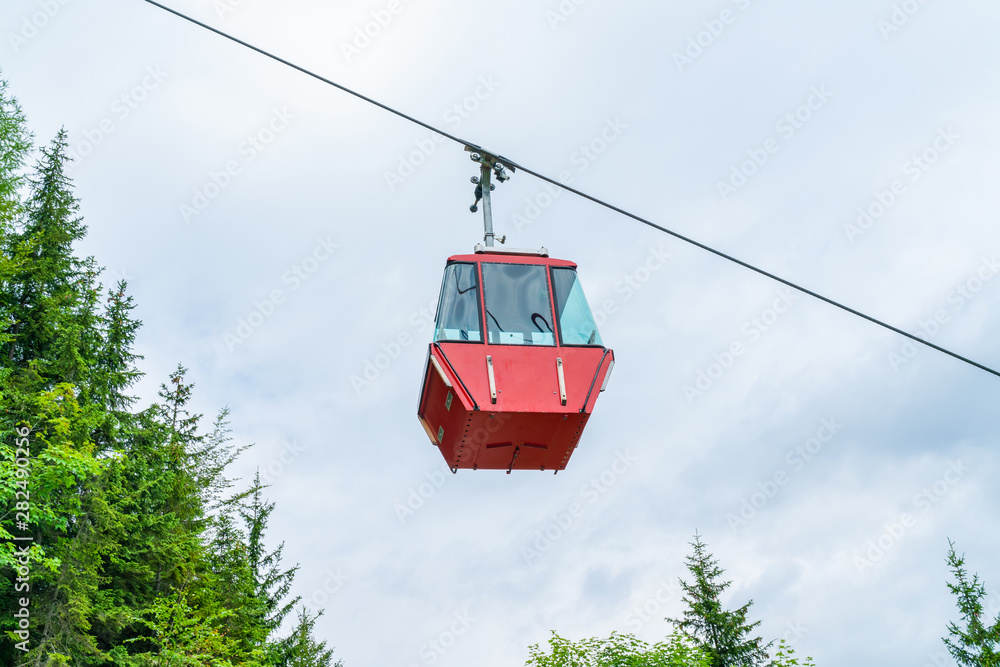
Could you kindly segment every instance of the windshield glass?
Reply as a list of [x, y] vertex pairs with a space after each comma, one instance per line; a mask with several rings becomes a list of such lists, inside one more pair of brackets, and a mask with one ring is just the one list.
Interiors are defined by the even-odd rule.
[[446, 266], [436, 321], [435, 341], [482, 341], [477, 275], [475, 264], [456, 263]]
[[575, 270], [567, 268], [552, 268], [552, 280], [556, 303], [561, 345], [604, 345], [600, 335]]
[[552, 313], [545, 268], [541, 265], [504, 264], [483, 262], [482, 266], [488, 340], [489, 344], [556, 345], [551, 321]]

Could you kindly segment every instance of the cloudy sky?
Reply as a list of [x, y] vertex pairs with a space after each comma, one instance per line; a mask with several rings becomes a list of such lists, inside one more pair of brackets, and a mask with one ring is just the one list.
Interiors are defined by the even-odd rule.
[[[257, 444], [237, 464], [244, 479], [259, 468], [271, 484], [271, 540], [284, 540], [287, 563], [301, 563], [295, 592], [327, 611], [317, 627], [347, 665], [520, 665], [550, 630], [574, 638], [630, 631], [649, 641], [664, 637], [682, 608], [676, 586], [694, 532], [699, 531], [733, 582], [726, 601], [735, 607], [751, 599], [764, 638], [786, 637], [821, 665], [943, 665], [941, 636], [954, 613], [944, 561], [950, 537], [988, 583], [992, 611], [1000, 610], [998, 406], [1000, 379], [905, 339], [521, 173], [495, 192], [496, 228], [514, 247], [547, 247], [555, 256], [574, 260], [618, 363], [577, 450], [564, 473], [449, 472], [414, 417], [432, 313], [446, 256], [469, 251], [481, 237], [481, 218], [469, 213], [475, 169], [462, 147], [180, 20], [140, 0], [3, 0], [0, 66], [41, 143], [65, 126], [77, 159], [72, 171], [90, 233], [80, 250], [129, 283], [144, 325], [137, 343], [147, 375], [137, 389], [147, 403], [177, 363], [185, 364], [206, 419], [228, 404], [236, 441]], [[1000, 6], [988, 0], [845, 0], [833, 4], [780, 0], [562, 0], [471, 3], [454, 0], [167, 0], [167, 4], [477, 144], [857, 308], [995, 368], [1000, 366], [1000, 204], [996, 196], [1000, 167]]]

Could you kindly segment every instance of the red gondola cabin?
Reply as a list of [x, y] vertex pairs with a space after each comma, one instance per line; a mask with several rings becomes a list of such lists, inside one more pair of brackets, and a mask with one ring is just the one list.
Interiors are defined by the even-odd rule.
[[525, 469], [558, 471], [565, 468], [614, 365], [614, 352], [604, 346], [576, 274], [576, 265], [569, 261], [549, 258], [546, 251], [521, 251], [477, 246], [475, 254], [451, 256], [447, 261], [436, 317], [434, 340], [430, 345], [417, 415], [433, 444], [438, 447], [451, 469]]

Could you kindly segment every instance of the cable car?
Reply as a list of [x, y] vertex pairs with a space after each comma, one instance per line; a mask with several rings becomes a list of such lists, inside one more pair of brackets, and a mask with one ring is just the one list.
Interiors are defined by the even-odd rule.
[[451, 469], [507, 469], [564, 470], [601, 393], [605, 390], [614, 362], [613, 351], [605, 347], [577, 276], [575, 263], [549, 257], [546, 249], [534, 250], [495, 249], [490, 198], [492, 174], [503, 184], [515, 165], [476, 146], [465, 146], [480, 167], [482, 176], [474, 178], [476, 202], [469, 208], [474, 214], [480, 201], [484, 204], [485, 246], [478, 244], [471, 255], [454, 255], [447, 260], [435, 321], [434, 339], [429, 345], [417, 415], [432, 444], [438, 447]]
[[453, 472], [459, 469], [506, 469], [563, 470], [580, 439], [600, 392], [604, 391], [614, 363], [614, 352], [604, 345], [578, 279], [574, 262], [549, 257], [545, 248], [538, 251], [496, 249], [478, 245], [472, 255], [456, 255], [447, 259], [435, 323], [434, 339], [429, 348], [417, 415], [432, 443], [438, 447]]

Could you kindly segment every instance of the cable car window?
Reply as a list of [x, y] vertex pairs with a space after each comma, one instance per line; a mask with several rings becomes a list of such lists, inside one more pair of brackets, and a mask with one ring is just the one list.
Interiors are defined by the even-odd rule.
[[540, 265], [506, 264], [484, 262], [482, 265], [488, 339], [489, 344], [510, 344], [555, 346], [555, 338], [551, 322], [552, 312], [545, 267]]
[[552, 267], [552, 280], [558, 317], [561, 345], [604, 345], [576, 273], [573, 269]]
[[475, 264], [455, 263], [446, 266], [436, 321], [435, 341], [463, 341], [482, 342], [477, 275]]

